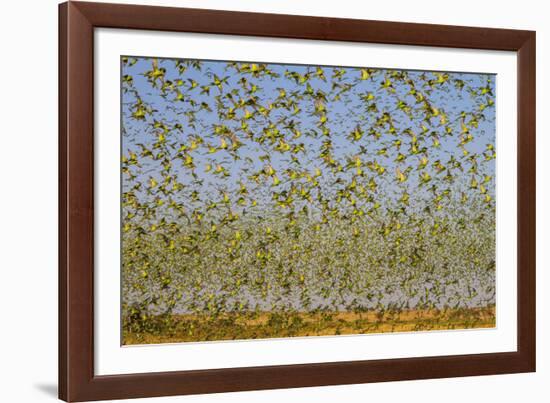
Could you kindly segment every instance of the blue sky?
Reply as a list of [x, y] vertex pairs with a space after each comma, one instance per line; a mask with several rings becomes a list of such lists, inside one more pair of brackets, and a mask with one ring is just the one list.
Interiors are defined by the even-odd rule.
[[[120, 75], [132, 77], [132, 86], [123, 83], [122, 103], [123, 123], [122, 149], [124, 155], [152, 148], [158, 140], [158, 128], [153, 127], [155, 121], [170, 126], [167, 142], [175, 145], [174, 154], [181, 144], [189, 146], [198, 137], [204, 142], [195, 149], [187, 152], [193, 158], [195, 169], [173, 165], [181, 183], [199, 192], [203, 199], [219, 198], [221, 193], [228, 193], [234, 203], [237, 191], [243, 182], [250, 186], [249, 175], [269, 165], [280, 175], [291, 166], [314, 173], [317, 168], [324, 173], [319, 179], [323, 191], [329, 194], [335, 190], [334, 181], [339, 177], [346, 181], [351, 180], [354, 170], [331, 174], [320, 161], [319, 155], [324, 144], [330, 140], [333, 158], [343, 166], [358, 155], [363, 163], [374, 162], [385, 168], [388, 173], [377, 178], [380, 192], [393, 199], [404, 190], [419, 194], [419, 176], [425, 171], [436, 180], [439, 174], [434, 164], [439, 161], [447, 168], [453, 159], [464, 165], [464, 171], [474, 163], [479, 169], [472, 175], [456, 171], [465, 184], [473, 178], [480, 181], [487, 175], [493, 177], [495, 172], [494, 159], [484, 160], [483, 153], [495, 140], [495, 81], [493, 75], [468, 73], [448, 73], [444, 83], [432, 84], [442, 77], [440, 73], [376, 69], [367, 71], [365, 80], [365, 69], [274, 64], [265, 65], [271, 75], [238, 72], [244, 64], [221, 61], [200, 61], [200, 67], [192, 60], [158, 59], [158, 68], [165, 69], [164, 82], [173, 84], [163, 91], [161, 80], [152, 80], [144, 74], [152, 70], [152, 58], [130, 58], [134, 64], [124, 64]], [[278, 143], [262, 142], [262, 134], [270, 127], [280, 131], [287, 144], [303, 146], [304, 151], [298, 154], [299, 164], [292, 163], [290, 153], [277, 151]], [[242, 143], [237, 159], [227, 149], [209, 154], [208, 147], [220, 147], [221, 137], [215, 131], [215, 125], [227, 127]], [[144, 158], [142, 166], [133, 168], [139, 182], [149, 178], [162, 179], [160, 161]], [[424, 98], [437, 109], [438, 115], [427, 120], [419, 110], [424, 104], [410, 92], [412, 87], [417, 88]], [[136, 93], [154, 112], [142, 120], [131, 118], [137, 100]], [[299, 110], [296, 114], [282, 107], [274, 107], [267, 116], [260, 115], [258, 108], [267, 108], [281, 100], [294, 100]], [[233, 120], [222, 116], [236, 101], [257, 96], [257, 105], [235, 107]], [[319, 94], [324, 94], [327, 122], [321, 126], [315, 110]], [[395, 182], [396, 169], [404, 171], [410, 166], [410, 179], [405, 183]], [[223, 167], [229, 174], [223, 179], [206, 171], [209, 165]], [[426, 152], [411, 155], [407, 152], [411, 147], [413, 137], [419, 139], [419, 147], [427, 147]], [[473, 138], [466, 145], [459, 146], [464, 122]], [[259, 194], [272, 191], [266, 183], [251, 187]], [[391, 117], [391, 125], [375, 126], [384, 114]], [[350, 135], [357, 127], [363, 133], [359, 141], [351, 140]], [[226, 78], [221, 90], [212, 84], [214, 77]], [[244, 120], [253, 138], [247, 138], [240, 126]], [[300, 76], [310, 75], [305, 82], [296, 81], [288, 73]], [[398, 107], [400, 103], [412, 109], [410, 116]], [[125, 179], [122, 190], [129, 190], [134, 183]], [[494, 194], [494, 177], [485, 187]], [[406, 161], [395, 161], [399, 153], [406, 155]], [[421, 170], [422, 158], [427, 156], [428, 164]], [[254, 112], [254, 118], [244, 119], [246, 112]], [[490, 101], [494, 103], [480, 111], [480, 106]], [[301, 134], [298, 138], [291, 129], [292, 124]], [[199, 108], [202, 103], [209, 105], [211, 111]], [[216, 96], [223, 103], [223, 107], [216, 107]], [[367, 135], [374, 126], [377, 136]], [[194, 113], [195, 121], [190, 120], [189, 113]], [[180, 92], [184, 101], [175, 99]], [[396, 141], [402, 141], [401, 147], [394, 146]], [[226, 96], [233, 91], [233, 101]], [[190, 196], [183, 190], [181, 198]], [[323, 135], [323, 126], [329, 131]], [[287, 94], [280, 98], [281, 90]]]

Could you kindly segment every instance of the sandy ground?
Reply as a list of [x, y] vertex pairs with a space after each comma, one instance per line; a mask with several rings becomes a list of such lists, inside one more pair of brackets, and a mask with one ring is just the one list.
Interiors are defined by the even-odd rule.
[[169, 330], [145, 333], [124, 332], [124, 344], [146, 344], [224, 340], [316, 336], [363, 334], [376, 333], [466, 329], [475, 328], [490, 328], [496, 326], [494, 306], [486, 308], [435, 310], [416, 310], [380, 313], [372, 311], [366, 312], [298, 313], [282, 316], [269, 313], [258, 313], [243, 315], [224, 314], [214, 319], [195, 315], [179, 315], [172, 317], [172, 323]]

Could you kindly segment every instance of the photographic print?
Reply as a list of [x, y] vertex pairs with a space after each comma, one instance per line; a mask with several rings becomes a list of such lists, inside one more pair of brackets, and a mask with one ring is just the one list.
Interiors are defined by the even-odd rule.
[[496, 94], [495, 75], [489, 73], [424, 71], [342, 66], [326, 66], [125, 56], [121, 58], [121, 211], [122, 341], [123, 345], [447, 330], [495, 327], [496, 291], [495, 236], [495, 110]]

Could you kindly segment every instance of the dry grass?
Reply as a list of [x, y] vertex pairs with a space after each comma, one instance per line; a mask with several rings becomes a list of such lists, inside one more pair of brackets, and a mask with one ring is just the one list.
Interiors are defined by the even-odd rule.
[[258, 339], [271, 338], [339, 335], [438, 330], [449, 330], [496, 327], [495, 307], [482, 308], [434, 310], [415, 310], [378, 313], [373, 311], [361, 312], [271, 313], [251, 313], [246, 315], [225, 313], [215, 318], [197, 315], [174, 315], [169, 318], [157, 319], [170, 322], [169, 331], [136, 333], [125, 330], [123, 345], [189, 342], [195, 342], [216, 340]]

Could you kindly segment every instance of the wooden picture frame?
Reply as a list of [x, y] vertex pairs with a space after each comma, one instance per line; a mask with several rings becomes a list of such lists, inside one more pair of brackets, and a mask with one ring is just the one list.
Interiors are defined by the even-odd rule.
[[[68, 401], [99, 400], [330, 385], [527, 372], [535, 372], [535, 76], [535, 32], [527, 31], [312, 17], [301, 16], [78, 2], [69, 2], [59, 5], [59, 398]], [[518, 251], [517, 281], [518, 287], [517, 336], [518, 350], [514, 352], [290, 365], [101, 376], [94, 375], [94, 81], [94, 29], [98, 27], [304, 39], [510, 51], [517, 52], [518, 62], [518, 138], [517, 243]]]

